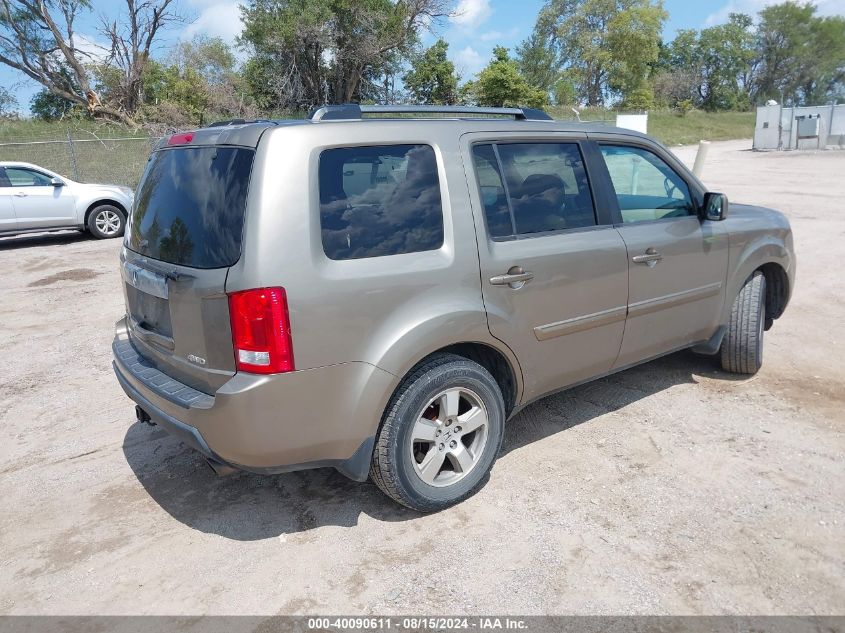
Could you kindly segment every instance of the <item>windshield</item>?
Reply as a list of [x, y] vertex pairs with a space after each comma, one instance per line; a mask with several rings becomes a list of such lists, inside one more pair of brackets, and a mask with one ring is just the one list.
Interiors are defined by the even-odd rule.
[[255, 150], [230, 147], [185, 147], [158, 151], [153, 153], [140, 183], [126, 241], [128, 249], [154, 259], [195, 268], [216, 268], [232, 266], [239, 258], [248, 186]]

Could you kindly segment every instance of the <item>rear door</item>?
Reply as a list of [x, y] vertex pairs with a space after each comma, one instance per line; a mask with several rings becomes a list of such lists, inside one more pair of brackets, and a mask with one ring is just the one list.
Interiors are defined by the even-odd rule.
[[201, 145], [164, 148], [153, 153], [139, 185], [125, 240], [122, 269], [130, 336], [138, 351], [161, 371], [199, 390], [212, 394], [235, 373], [235, 365], [225, 284], [228, 270], [240, 257], [242, 232], [250, 177], [255, 152], [253, 148]]
[[672, 157], [647, 144], [619, 141], [600, 142], [600, 148], [619, 207], [617, 228], [627, 248], [629, 273], [628, 313], [622, 349], [614, 368], [620, 368], [709, 338], [717, 327], [723, 301], [728, 258], [728, 235], [721, 223], [700, 220], [694, 186], [683, 177], [683, 170], [671, 166]]
[[10, 183], [13, 203], [19, 229], [48, 228], [73, 225], [76, 221], [75, 208], [75, 197], [66, 187], [53, 185], [51, 176], [33, 169], [22, 167], [5, 167], [6, 176]]
[[587, 172], [587, 147], [582, 142], [585, 136], [533, 136], [466, 134], [462, 143], [476, 225], [483, 293], [490, 331], [516, 353], [523, 371], [526, 400], [608, 371], [617, 357], [622, 340], [627, 300], [627, 253], [621, 237], [613, 227], [608, 207], [613, 203], [592, 188]]

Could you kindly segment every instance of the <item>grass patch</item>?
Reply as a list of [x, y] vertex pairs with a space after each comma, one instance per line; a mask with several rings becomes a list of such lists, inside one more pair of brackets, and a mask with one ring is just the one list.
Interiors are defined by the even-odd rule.
[[672, 112], [657, 112], [649, 114], [649, 133], [667, 145], [689, 144], [704, 140], [714, 141], [723, 140], [746, 139], [753, 137], [756, 118], [756, 112], [709, 112], [693, 111], [682, 117]]
[[[756, 117], [755, 112], [708, 112], [693, 110], [683, 117], [673, 111], [665, 110], [649, 111], [648, 133], [666, 145], [692, 144], [702, 140], [716, 141], [752, 138]], [[596, 121], [615, 125], [616, 112], [598, 108], [586, 108], [580, 111], [581, 121]], [[569, 108], [553, 107], [547, 111], [555, 118], [561, 120], [575, 120], [575, 115]]]
[[[100, 182], [136, 186], [154, 142], [141, 130], [133, 130], [117, 124], [107, 124], [84, 120], [50, 123], [34, 120], [0, 120], [0, 160], [31, 162], [81, 182]], [[649, 133], [667, 145], [690, 144], [702, 140], [723, 140], [752, 138], [756, 115], [752, 112], [728, 112], [714, 113], [693, 111], [682, 117], [671, 111], [649, 112]], [[616, 113], [605, 109], [590, 108], [580, 111], [583, 121], [599, 121], [614, 126]], [[575, 115], [569, 108], [554, 107], [549, 109], [551, 116], [561, 120], [575, 120]], [[71, 146], [67, 141], [69, 135], [75, 141]]]

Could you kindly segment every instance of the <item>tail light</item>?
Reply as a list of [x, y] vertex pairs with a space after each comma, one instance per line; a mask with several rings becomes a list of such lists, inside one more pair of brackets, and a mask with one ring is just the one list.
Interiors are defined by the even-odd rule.
[[230, 294], [229, 299], [230, 318], [234, 347], [237, 370], [253, 373], [270, 374], [294, 371], [295, 367], [286, 293], [282, 287], [247, 290]]
[[170, 146], [175, 145], [188, 144], [192, 142], [194, 136], [194, 132], [187, 132], [185, 133], [180, 133], [174, 134], [168, 138], [167, 145]]

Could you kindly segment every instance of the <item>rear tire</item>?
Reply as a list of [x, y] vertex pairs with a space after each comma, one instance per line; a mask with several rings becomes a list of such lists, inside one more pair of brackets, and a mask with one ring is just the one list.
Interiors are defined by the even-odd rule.
[[483, 486], [499, 452], [504, 432], [505, 409], [502, 394], [494, 378], [484, 367], [463, 357], [451, 354], [438, 354], [419, 366], [402, 382], [388, 405], [374, 448], [370, 477], [383, 492], [402, 505], [421, 512], [437, 511], [455, 504], [471, 496]]
[[762, 364], [764, 326], [766, 321], [765, 310], [765, 297], [766, 281], [762, 272], [756, 271], [744, 284], [733, 304], [727, 331], [721, 345], [721, 365], [724, 370], [734, 373], [751, 375], [757, 373]]
[[125, 217], [122, 211], [114, 205], [104, 204], [96, 207], [90, 212], [87, 223], [88, 230], [92, 235], [98, 239], [106, 239], [119, 237], [123, 235], [125, 226]]

